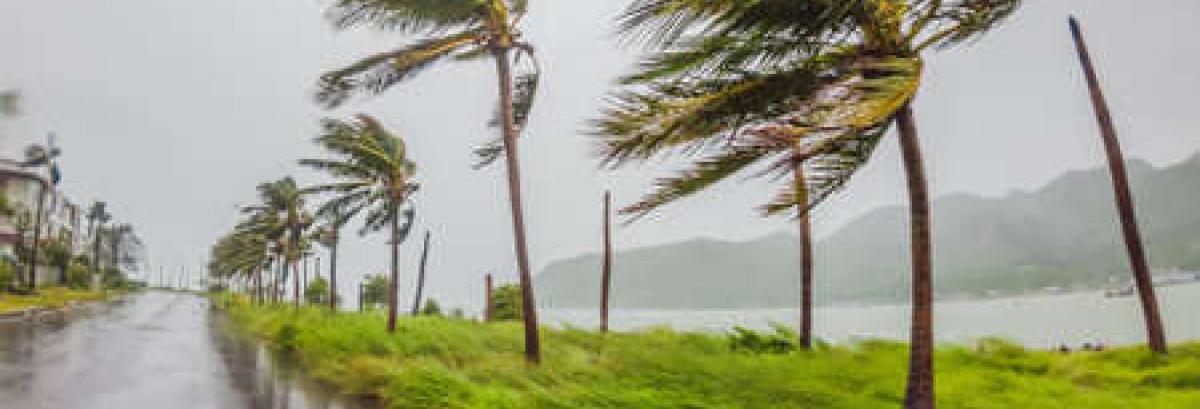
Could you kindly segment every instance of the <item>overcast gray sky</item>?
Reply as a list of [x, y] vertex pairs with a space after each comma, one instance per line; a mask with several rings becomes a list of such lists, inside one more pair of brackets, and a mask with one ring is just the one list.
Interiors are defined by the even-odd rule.
[[[432, 295], [455, 305], [477, 304], [484, 271], [514, 278], [508, 211], [502, 168], [472, 171], [470, 150], [493, 132], [484, 126], [495, 104], [494, 68], [486, 64], [450, 65], [381, 97], [355, 103], [337, 112], [323, 112], [310, 103], [313, 84], [320, 73], [370, 53], [405, 43], [403, 38], [372, 32], [334, 33], [322, 18], [318, 0], [213, 0], [193, 2], [150, 0], [5, 0], [0, 3], [0, 88], [20, 88], [25, 96], [23, 118], [0, 124], [0, 148], [9, 157], [50, 130], [59, 134], [63, 150], [64, 188], [77, 203], [106, 199], [117, 219], [135, 224], [148, 244], [151, 266], [198, 268], [205, 261], [209, 245], [235, 222], [235, 206], [253, 201], [257, 183], [291, 174], [312, 182], [312, 175], [297, 169], [296, 160], [319, 154], [310, 143], [321, 117], [370, 112], [405, 137], [421, 167], [420, 228], [435, 232], [428, 287]], [[1200, 50], [1190, 40], [1200, 37], [1200, 2], [1189, 0], [1030, 0], [1017, 18], [971, 48], [933, 54], [917, 110], [935, 194], [962, 192], [993, 196], [1020, 189], [1034, 189], [1067, 170], [1100, 166], [1103, 157], [1066, 28], [1066, 17], [1073, 13], [1081, 18], [1108, 88], [1128, 155], [1166, 166], [1200, 150], [1200, 75]], [[537, 267], [598, 248], [601, 192], [610, 187], [620, 201], [632, 201], [671, 166], [647, 166], [618, 173], [598, 172], [589, 141], [578, 132], [597, 111], [614, 78], [629, 69], [637, 50], [619, 51], [610, 22], [626, 1], [534, 0], [526, 31], [538, 48], [548, 73], [523, 149], [532, 260]], [[789, 228], [783, 219], [761, 219], [753, 209], [775, 193], [757, 182], [723, 186], [616, 233], [617, 246], [624, 249], [700, 237], [747, 240]], [[825, 234], [868, 209], [903, 202], [902, 179], [894, 139], [887, 140], [872, 165], [818, 215], [817, 228]], [[343, 293], [350, 293], [360, 274], [386, 271], [387, 251], [380, 236], [348, 240], [342, 255]], [[420, 246], [413, 239], [405, 249], [402, 274], [412, 278]]]

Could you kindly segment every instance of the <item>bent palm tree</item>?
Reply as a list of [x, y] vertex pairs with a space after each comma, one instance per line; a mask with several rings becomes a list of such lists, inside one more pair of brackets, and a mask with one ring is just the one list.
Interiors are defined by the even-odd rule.
[[409, 200], [420, 187], [413, 181], [417, 166], [408, 157], [404, 141], [389, 132], [373, 118], [361, 114], [355, 121], [346, 122], [334, 120], [324, 120], [324, 133], [316, 140], [325, 150], [334, 155], [334, 159], [308, 159], [300, 161], [302, 165], [326, 172], [337, 181], [308, 188], [305, 193], [328, 193], [334, 196], [319, 207], [317, 214], [323, 216], [337, 214], [347, 218], [365, 212], [361, 235], [386, 229], [390, 233], [391, 261], [391, 279], [389, 285], [388, 332], [395, 332], [398, 307], [399, 246], [407, 237], [412, 225], [415, 212]]
[[1090, 53], [1084, 40], [1078, 21], [1072, 16], [1069, 24], [1081, 64], [1084, 71], [1091, 98], [1100, 128], [1112, 179], [1117, 208], [1129, 259], [1142, 307], [1150, 347], [1155, 353], [1166, 354], [1168, 350], [1165, 331], [1160, 314], [1151, 271], [1149, 267], [1136, 217], [1136, 211], [1125, 165], [1125, 161], [1110, 110], [1100, 85], [1099, 78], [1092, 62]]
[[867, 161], [893, 123], [897, 125], [910, 198], [913, 285], [910, 364], [905, 406], [913, 409], [934, 407], [931, 244], [928, 191], [911, 103], [919, 87], [924, 63], [921, 55], [929, 49], [955, 46], [987, 32], [1017, 9], [1020, 0], [867, 0], [845, 1], [795, 0], [636, 0], [621, 18], [622, 31], [661, 50], [645, 62], [639, 72], [623, 80], [632, 89], [618, 94], [604, 119], [596, 122], [596, 133], [602, 136], [602, 161], [611, 167], [664, 155], [700, 156], [692, 168], [675, 177], [659, 180], [657, 190], [622, 212], [636, 218], [675, 200], [694, 194], [734, 175], [757, 168], [757, 175], [794, 177], [781, 194], [763, 207], [767, 215], [792, 211], [801, 216], [843, 187]]
[[[518, 28], [527, 11], [527, 0], [337, 0], [328, 12], [333, 22], [339, 30], [359, 26], [371, 26], [382, 30], [421, 35], [425, 38], [411, 45], [371, 56], [345, 68], [325, 74], [321, 80], [318, 101], [330, 107], [341, 105], [356, 93], [379, 94], [440, 62], [493, 59], [497, 68], [500, 100], [497, 117], [492, 124], [500, 128], [502, 137], [475, 151], [481, 158], [480, 166], [489, 164], [503, 156], [506, 160], [515, 250], [522, 290], [527, 360], [540, 362], [540, 348], [531, 272], [526, 242], [517, 139], [529, 116], [539, 79], [532, 45], [524, 41]], [[513, 75], [514, 62], [520, 62], [523, 56], [533, 64], [531, 72]]]

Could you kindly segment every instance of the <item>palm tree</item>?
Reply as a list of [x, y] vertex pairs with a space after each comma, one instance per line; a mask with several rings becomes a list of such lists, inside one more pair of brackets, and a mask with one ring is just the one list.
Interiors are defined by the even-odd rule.
[[391, 275], [389, 292], [388, 331], [395, 332], [398, 308], [399, 246], [407, 237], [416, 214], [410, 200], [420, 186], [413, 181], [416, 174], [416, 165], [409, 157], [403, 140], [388, 131], [372, 117], [361, 115], [354, 121], [325, 120], [323, 124], [324, 132], [316, 142], [335, 157], [331, 159], [305, 159], [300, 164], [328, 173], [336, 181], [306, 189], [306, 193], [322, 193], [334, 195], [318, 208], [317, 214], [324, 216], [335, 214], [351, 217], [365, 212], [361, 235], [386, 229], [390, 233], [391, 261]]
[[320, 230], [317, 240], [320, 244], [328, 249], [330, 254], [329, 260], [330, 276], [330, 292], [328, 300], [330, 310], [337, 312], [337, 264], [338, 246], [340, 238], [340, 231], [346, 222], [345, 218], [336, 213], [328, 219]]
[[[257, 216], [260, 222], [270, 223], [262, 227], [270, 232], [272, 237], [277, 238], [282, 248], [282, 275], [287, 278], [289, 267], [295, 276], [299, 271], [298, 262], [304, 251], [303, 233], [312, 222], [312, 218], [304, 212], [304, 194], [292, 177], [286, 177], [276, 181], [260, 184], [258, 188], [260, 204], [245, 207], [243, 211]], [[301, 303], [299, 277], [293, 277], [293, 299], [294, 307], [299, 308]]]
[[42, 230], [45, 214], [45, 198], [52, 190], [49, 184], [57, 182], [57, 168], [53, 159], [60, 153], [58, 151], [38, 144], [32, 144], [25, 151], [25, 160], [19, 165], [24, 168], [33, 167], [45, 167], [49, 176], [47, 180], [39, 180], [39, 191], [37, 195], [37, 203], [34, 215], [33, 236], [33, 244], [30, 248], [30, 256], [28, 278], [29, 276], [29, 288], [34, 290], [37, 286], [37, 270]]
[[622, 212], [636, 217], [757, 166], [759, 175], [784, 176], [804, 167], [778, 197], [763, 207], [768, 215], [790, 211], [802, 215], [844, 186], [867, 161], [890, 127], [897, 125], [910, 202], [913, 283], [910, 364], [905, 404], [909, 409], [934, 407], [931, 237], [928, 190], [912, 103], [921, 82], [925, 51], [956, 46], [985, 33], [1016, 11], [1021, 0], [869, 0], [847, 1], [793, 0], [636, 0], [620, 19], [623, 32], [661, 51], [623, 81], [631, 88], [617, 95], [605, 118], [597, 123], [606, 165], [615, 166], [663, 155], [701, 156], [692, 167], [678, 176], [661, 180], [656, 191]]
[[87, 216], [93, 242], [92, 269], [92, 282], [91, 286], [93, 291], [99, 291], [100, 269], [100, 252], [102, 240], [102, 232], [104, 229], [104, 224], [111, 220], [111, 215], [107, 210], [107, 206], [105, 202], [94, 202], [89, 209]]
[[[492, 57], [497, 67], [500, 99], [497, 118], [492, 123], [500, 128], [502, 137], [477, 150], [482, 160], [480, 166], [492, 163], [503, 155], [506, 160], [515, 251], [521, 283], [524, 313], [526, 356], [530, 362], [540, 362], [540, 348], [531, 272], [527, 249], [517, 139], [527, 122], [540, 77], [531, 43], [523, 41], [519, 26], [527, 12], [528, 0], [451, 0], [429, 1], [403, 0], [338, 0], [328, 11], [337, 29], [365, 26], [423, 36], [422, 40], [409, 45], [368, 57], [345, 68], [325, 74], [322, 78], [318, 101], [330, 107], [339, 106], [356, 93], [378, 94], [442, 61], [469, 61]], [[520, 62], [523, 56], [533, 65], [531, 72], [514, 75], [514, 62]]]
[[1150, 347], [1155, 353], [1166, 354], [1168, 350], [1164, 327], [1161, 319], [1151, 271], [1149, 267], [1136, 217], [1136, 211], [1128, 179], [1125, 161], [1109, 107], [1100, 85], [1098, 74], [1095, 69], [1078, 21], [1072, 16], [1069, 21], [1070, 28], [1081, 64], [1084, 71], [1092, 102], [1099, 123], [1101, 137], [1105, 148], [1115, 194], [1116, 204], [1127, 250], [1141, 302]]

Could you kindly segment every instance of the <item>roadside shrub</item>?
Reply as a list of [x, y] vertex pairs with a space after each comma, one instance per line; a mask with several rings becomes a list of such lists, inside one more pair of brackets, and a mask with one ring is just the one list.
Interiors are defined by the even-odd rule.
[[796, 350], [798, 346], [798, 335], [790, 329], [778, 324], [772, 324], [774, 333], [761, 333], [742, 327], [734, 327], [733, 332], [729, 334], [729, 341], [733, 350], [760, 353], [787, 353]]

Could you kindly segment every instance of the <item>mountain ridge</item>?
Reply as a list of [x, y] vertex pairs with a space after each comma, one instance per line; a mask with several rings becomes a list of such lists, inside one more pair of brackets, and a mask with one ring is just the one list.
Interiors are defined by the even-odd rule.
[[[1118, 228], [1107, 168], [1068, 171], [1037, 189], [1011, 192], [997, 198], [959, 192], [943, 196], [934, 201], [935, 283], [939, 297], [972, 298], [1021, 293], [1047, 288], [1094, 289], [1128, 278], [1128, 267]], [[613, 305], [619, 308], [782, 308], [796, 305], [799, 295], [798, 238], [782, 229], [757, 239], [742, 241], [703, 238], [621, 251], [614, 258]], [[816, 243], [815, 295], [817, 302], [887, 303], [907, 301], [908, 291], [907, 209], [902, 206], [884, 206], [865, 213]], [[1159, 169], [1140, 159], [1127, 162], [1152, 268], [1200, 268], [1200, 213], [1191, 210], [1200, 198], [1200, 160], [1198, 153], [1183, 161]], [[598, 304], [600, 256], [586, 253], [549, 264], [534, 278], [541, 297], [550, 307], [590, 307]]]

